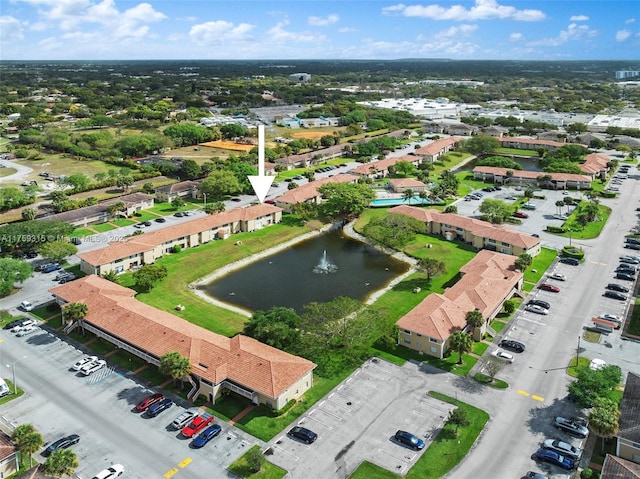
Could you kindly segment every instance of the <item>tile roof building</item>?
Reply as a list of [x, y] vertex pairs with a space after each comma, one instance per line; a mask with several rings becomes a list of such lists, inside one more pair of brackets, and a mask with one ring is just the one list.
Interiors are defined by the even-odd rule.
[[0, 477], [7, 477], [16, 472], [19, 466], [18, 459], [18, 449], [8, 436], [4, 433], [0, 432]]
[[582, 175], [567, 173], [553, 173], [525, 170], [518, 170], [509, 168], [485, 166], [476, 166], [473, 170], [474, 179], [497, 184], [503, 185], [508, 183], [516, 185], [527, 184], [538, 184], [540, 176], [547, 176], [551, 177], [551, 184], [556, 190], [569, 189], [582, 190], [591, 189], [591, 185], [593, 177], [587, 174]]
[[242, 208], [235, 208], [231, 210], [191, 220], [172, 226], [130, 237], [122, 241], [112, 242], [106, 247], [79, 254], [83, 273], [102, 275], [110, 271], [121, 272], [147, 264], [153, 263], [165, 254], [171, 252], [176, 245], [184, 249], [194, 247], [216, 239], [225, 239], [231, 234], [239, 232], [250, 232], [280, 222], [282, 218], [282, 209], [266, 203]]
[[305, 202], [319, 204], [322, 200], [321, 194], [318, 190], [322, 186], [329, 183], [353, 183], [357, 182], [358, 177], [350, 174], [336, 174], [336, 175], [313, 181], [288, 191], [279, 196], [275, 199], [276, 205], [281, 208], [286, 212], [290, 212], [292, 205]]
[[385, 177], [389, 175], [389, 167], [393, 166], [397, 163], [401, 161], [409, 162], [415, 166], [422, 162], [422, 157], [413, 155], [403, 155], [403, 156], [391, 158], [387, 158], [362, 164], [348, 171], [352, 174], [360, 176], [375, 178], [373, 177]]
[[611, 161], [611, 158], [605, 154], [593, 153], [585, 156], [584, 161], [579, 166], [582, 171], [593, 178], [599, 177], [603, 179], [606, 178], [606, 174], [609, 169], [608, 165]]
[[170, 202], [177, 197], [186, 198], [184, 197], [192, 198], [196, 198], [198, 194], [198, 188], [200, 184], [200, 181], [187, 180], [155, 188], [155, 197], [160, 202]]
[[636, 463], [608, 454], [607, 454], [604, 461], [600, 477], [600, 479], [640, 479], [640, 464]]
[[620, 406], [619, 430], [616, 436], [617, 441], [616, 448], [616, 455], [624, 459], [640, 464], [640, 375], [629, 372], [627, 378]]
[[517, 256], [525, 253], [535, 257], [540, 252], [541, 242], [539, 238], [502, 226], [452, 213], [444, 213], [434, 210], [405, 205], [401, 205], [388, 209], [389, 213], [395, 213], [407, 215], [417, 219], [426, 224], [428, 234], [443, 236], [451, 240], [455, 239], [471, 245], [479, 250], [487, 249], [505, 254]]
[[424, 161], [435, 162], [443, 155], [454, 149], [459, 142], [464, 139], [460, 137], [453, 136], [451, 137], [437, 140], [432, 143], [415, 150], [415, 154], [423, 157]]
[[[460, 269], [461, 279], [442, 294], [432, 293], [414, 308], [396, 322], [399, 329], [399, 344], [409, 348], [442, 359], [447, 351], [449, 338], [454, 331], [467, 329], [466, 316], [467, 312], [477, 310], [481, 312], [486, 324], [498, 314], [502, 308], [503, 303], [522, 287], [523, 274], [515, 269], [516, 257], [486, 250], [482, 250], [468, 263]], [[480, 337], [484, 331], [484, 326], [473, 332]]]
[[74, 302], [85, 303], [88, 307], [88, 314], [75, 325], [111, 342], [120, 348], [128, 351], [157, 366], [162, 356], [171, 351], [176, 351], [190, 360], [192, 368], [190, 376], [193, 388], [189, 394], [190, 400], [204, 394], [212, 403], [225, 388], [250, 399], [256, 404], [264, 404], [275, 409], [281, 409], [288, 401], [297, 399], [313, 385], [312, 371], [316, 365], [307, 360], [284, 352], [246, 336], [238, 335], [232, 338], [221, 336], [169, 313], [162, 311], [135, 299], [135, 291], [121, 286], [95, 275], [91, 275], [50, 289], [59, 305]]
[[428, 188], [426, 184], [416, 179], [412, 178], [395, 178], [389, 180], [387, 184], [387, 188], [397, 193], [402, 193], [410, 189], [415, 192], [426, 191]]

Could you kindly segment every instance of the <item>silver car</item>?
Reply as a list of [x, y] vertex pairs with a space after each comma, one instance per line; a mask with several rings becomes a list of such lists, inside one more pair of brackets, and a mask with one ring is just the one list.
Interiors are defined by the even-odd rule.
[[525, 308], [526, 311], [532, 312], [538, 314], [544, 315], [548, 315], [549, 314], [549, 310], [535, 304], [528, 304]]
[[543, 442], [543, 448], [554, 451], [563, 456], [568, 457], [574, 460], [578, 460], [582, 454], [582, 450], [573, 446], [566, 442], [556, 439], [548, 439]]

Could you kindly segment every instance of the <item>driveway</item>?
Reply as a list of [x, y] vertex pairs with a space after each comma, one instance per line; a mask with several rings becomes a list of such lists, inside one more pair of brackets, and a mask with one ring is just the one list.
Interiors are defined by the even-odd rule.
[[16, 172], [10, 175], [2, 177], [2, 182], [22, 182], [23, 178], [30, 174], [34, 169], [21, 165], [20, 165], [13, 161], [5, 160], [0, 160], [0, 164], [8, 168], [12, 168], [16, 170]]

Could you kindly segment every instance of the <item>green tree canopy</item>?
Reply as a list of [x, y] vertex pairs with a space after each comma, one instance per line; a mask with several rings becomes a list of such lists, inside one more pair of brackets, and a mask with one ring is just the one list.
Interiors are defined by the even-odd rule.
[[169, 351], [160, 358], [160, 364], [159, 368], [161, 372], [170, 376], [174, 379], [180, 379], [185, 377], [191, 373], [191, 363], [189, 358], [182, 356], [178, 351]]
[[43, 472], [48, 475], [56, 477], [71, 476], [75, 473], [75, 470], [79, 465], [76, 454], [72, 449], [59, 449], [55, 451], [48, 457], [43, 466]]
[[413, 240], [417, 234], [425, 231], [425, 225], [417, 219], [406, 215], [395, 213], [389, 213], [386, 215], [372, 218], [365, 226], [363, 232], [373, 243], [390, 248], [399, 249]]
[[500, 143], [495, 137], [480, 135], [476, 135], [478, 136], [473, 136], [463, 142], [462, 147], [463, 150], [473, 154], [489, 153], [495, 151], [500, 148]]
[[586, 367], [579, 368], [577, 372], [577, 380], [572, 382], [568, 386], [568, 392], [575, 398], [578, 405], [585, 407], [593, 405], [596, 399], [600, 397], [611, 399], [615, 397], [613, 393], [615, 389], [620, 383], [622, 379], [621, 369], [615, 365], [607, 365], [602, 368], [597, 370]]
[[78, 302], [71, 302], [63, 306], [62, 311], [64, 320], [69, 323], [77, 321], [85, 318], [88, 313], [88, 306], [86, 303]]
[[465, 352], [471, 351], [473, 344], [473, 340], [471, 336], [467, 333], [461, 330], [458, 330], [451, 334], [449, 338], [449, 345], [451, 349], [459, 353], [459, 357], [458, 364], [462, 364], [462, 357]]
[[67, 241], [53, 241], [42, 244], [38, 249], [38, 252], [45, 258], [55, 262], [62, 262], [66, 258], [77, 253], [79, 248]]
[[418, 260], [417, 265], [418, 270], [424, 272], [427, 276], [427, 281], [429, 281], [435, 276], [446, 272], [446, 265], [443, 261], [433, 258], [422, 258]]
[[467, 325], [472, 328], [478, 328], [483, 326], [485, 321], [481, 311], [476, 309], [466, 312], [465, 318]]
[[163, 279], [167, 276], [167, 269], [163, 266], [159, 266], [152, 264], [146, 264], [133, 273], [134, 282], [137, 288], [138, 288], [142, 291], [146, 292], [150, 291], [153, 286], [153, 284]]
[[0, 258], [0, 297], [9, 295], [12, 291], [15, 283], [21, 283], [32, 276], [33, 276], [33, 270], [30, 264], [26, 261], [20, 259], [6, 258]]
[[207, 195], [207, 198], [212, 200], [221, 199], [226, 195], [231, 195], [239, 193], [242, 191], [242, 187], [234, 173], [230, 171], [219, 170], [211, 172], [207, 178], [202, 181], [199, 188], [201, 192]]
[[293, 309], [284, 307], [273, 307], [267, 311], [256, 311], [252, 316], [245, 324], [243, 333], [273, 347], [287, 351], [292, 351], [292, 348], [299, 342], [301, 318]]
[[369, 205], [375, 198], [375, 194], [369, 186], [357, 183], [328, 183], [320, 187], [319, 190], [323, 198], [323, 202], [321, 206], [322, 213], [331, 218], [338, 219], [344, 218], [349, 219], [359, 216]]
[[479, 210], [482, 215], [482, 219], [495, 224], [502, 224], [506, 219], [512, 215], [513, 211], [513, 206], [500, 199], [487, 198], [481, 204]]

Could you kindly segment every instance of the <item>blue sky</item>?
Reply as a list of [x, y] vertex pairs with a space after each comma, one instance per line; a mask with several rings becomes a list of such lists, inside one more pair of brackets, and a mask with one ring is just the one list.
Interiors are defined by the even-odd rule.
[[431, 1], [301, 0], [294, 1], [246, 0], [0, 0], [0, 60], [222, 59], [387, 59], [410, 58], [569, 60], [640, 60], [640, 0], [519, 0]]

